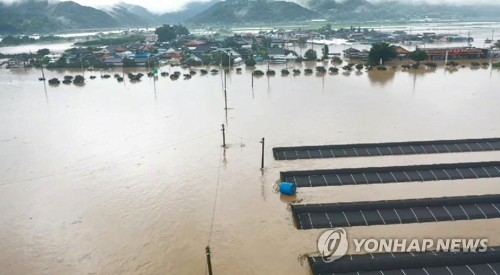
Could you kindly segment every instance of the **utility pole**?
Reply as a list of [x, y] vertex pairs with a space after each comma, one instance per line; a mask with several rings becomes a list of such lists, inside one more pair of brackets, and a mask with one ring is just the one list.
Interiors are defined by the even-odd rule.
[[208, 247], [207, 245], [206, 250], [207, 259], [208, 273], [209, 275], [213, 275], [212, 269], [211, 258], [211, 253], [209, 245]]
[[262, 138], [261, 142], [262, 146], [262, 153], [261, 166], [261, 170], [265, 169], [264, 168], [264, 153], [265, 149], [264, 151], [265, 147], [265, 138]]
[[223, 145], [224, 149], [226, 147], [225, 130], [225, 126], [226, 125], [222, 124], [222, 129], [223, 141]]
[[227, 110], [228, 109], [227, 104], [227, 87], [226, 83], [227, 83], [226, 73], [224, 69], [224, 90], [225, 106], [225, 110]]
[[224, 90], [225, 104], [225, 110], [227, 111], [228, 110], [227, 101], [227, 92], [225, 88]]

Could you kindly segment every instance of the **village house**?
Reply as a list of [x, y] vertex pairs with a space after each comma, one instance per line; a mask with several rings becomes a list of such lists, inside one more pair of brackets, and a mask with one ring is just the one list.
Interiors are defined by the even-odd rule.
[[47, 54], [49, 55], [45, 55], [44, 58], [49, 60], [48, 64], [49, 63], [54, 63], [60, 58], [61, 58], [62, 55], [60, 54]]
[[7, 62], [7, 68], [23, 68], [29, 65], [29, 61], [27, 59], [20, 57], [15, 57]]
[[166, 60], [167, 59], [172, 60], [181, 60], [183, 56], [182, 55], [182, 51], [173, 48], [169, 48], [165, 53]]
[[370, 51], [365, 50], [361, 51], [357, 49], [354, 48], [350, 48], [343, 51], [344, 53], [344, 57], [347, 59], [364, 60], [368, 60], [369, 52]]
[[396, 47], [395, 48], [396, 54], [396, 58], [399, 60], [405, 60], [409, 58], [410, 51], [402, 47], [398, 46]]
[[202, 46], [192, 47], [194, 48], [189, 48], [191, 52], [192, 53], [197, 56], [200, 57], [204, 55], [208, 54], [217, 48], [211, 46], [205, 45], [200, 45]]
[[145, 53], [147, 54], [137, 54], [129, 56], [129, 58], [133, 59], [137, 67], [138, 66], [147, 66], [155, 62], [156, 62], [156, 58], [151, 54]]
[[479, 48], [471, 47], [458, 47], [454, 48], [428, 48], [423, 50], [428, 54], [428, 59], [433, 61], [440, 60], [445, 60], [447, 56], [448, 60], [474, 59], [482, 59], [488, 57], [488, 50]]
[[284, 60], [286, 57], [285, 50], [281, 48], [270, 48], [268, 54], [269, 58], [275, 60]]
[[124, 61], [124, 58], [116, 57], [112, 57], [114, 58], [109, 58], [104, 60], [103, 62], [107, 65], [114, 66], [123, 66], [124, 64], [123, 59]]
[[196, 47], [206, 45], [206, 43], [202, 41], [194, 40], [188, 42], [184, 45], [189, 48], [192, 47]]

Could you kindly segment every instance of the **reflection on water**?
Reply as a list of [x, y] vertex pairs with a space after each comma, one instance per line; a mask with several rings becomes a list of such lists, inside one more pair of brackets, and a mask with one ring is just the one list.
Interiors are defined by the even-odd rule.
[[396, 70], [392, 69], [389, 68], [389, 69], [385, 71], [379, 70], [372, 70], [367, 73], [368, 77], [372, 84], [379, 85], [383, 86], [391, 82], [394, 78], [396, 74]]
[[[171, 81], [168, 77], [148, 78], [136, 83], [119, 83], [114, 79], [87, 79], [90, 74], [100, 76], [95, 72], [86, 72], [87, 82], [82, 88], [74, 85], [44, 86], [37, 70], [0, 70], [0, 218], [0, 262], [6, 274], [203, 274], [205, 270], [205, 247], [209, 241], [215, 193], [219, 191], [211, 243], [215, 274], [309, 274], [308, 265], [301, 266], [297, 258], [299, 254], [315, 251], [315, 242], [321, 231], [299, 231], [294, 227], [287, 201], [274, 191], [281, 170], [375, 166], [466, 161], [500, 160], [499, 152], [424, 156], [278, 162], [272, 159], [271, 147], [295, 145], [468, 138], [500, 136], [499, 71], [460, 69], [452, 74], [439, 67], [435, 72], [421, 70], [404, 72], [395, 70], [318, 76], [280, 76], [281, 66], [271, 66], [279, 73], [274, 77], [255, 77], [252, 84], [251, 69], [238, 74], [233, 69], [227, 77], [228, 111], [225, 106], [221, 75], [196, 75], [190, 80]], [[496, 193], [500, 192], [497, 180], [474, 181], [333, 188], [300, 189], [296, 199], [306, 202], [323, 202]], [[353, 236], [387, 236], [418, 237], [459, 235], [489, 237], [491, 244], [500, 244], [497, 220], [472, 222], [357, 228], [347, 231]], [[266, 137], [265, 173], [260, 171], [261, 137]], [[220, 129], [222, 122], [227, 125], [227, 150], [221, 150], [222, 136]], [[47, 79], [80, 73], [68, 71], [47, 71]], [[315, 67], [314, 61], [302, 67]], [[164, 71], [180, 69], [164, 67]]]

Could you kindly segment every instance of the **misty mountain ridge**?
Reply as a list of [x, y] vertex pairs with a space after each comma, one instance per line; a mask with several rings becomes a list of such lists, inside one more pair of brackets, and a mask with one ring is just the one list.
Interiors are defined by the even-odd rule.
[[218, 1], [216, 0], [210, 3], [202, 3], [194, 2], [187, 5], [183, 10], [176, 12], [161, 14], [153, 13], [141, 6], [124, 3], [119, 3], [113, 6], [106, 7], [99, 9], [81, 5], [72, 1], [66, 1], [56, 2], [45, 0], [24, 0], [24, 1], [8, 4], [0, 2], [0, 34], [52, 33], [56, 32], [87, 29], [113, 28], [128, 27], [132, 28], [139, 27], [153, 27], [165, 24], [181, 23], [203, 11]]
[[294, 22], [311, 20], [319, 16], [319, 14], [295, 3], [283, 1], [255, 0], [227, 0], [215, 4], [206, 10], [188, 20], [188, 23], [197, 24], [237, 24], [260, 23], [270, 23], [296, 21]]
[[500, 5], [475, 5], [427, 4], [423, 3], [417, 4], [413, 1], [381, 1], [355, 0], [338, 1], [334, 0], [299, 0], [291, 1], [269, 0], [215, 0], [208, 2], [190, 2], [182, 11], [162, 14], [155, 13], [139, 5], [135, 5], [122, 2], [112, 6], [98, 9], [81, 5], [71, 1], [56, 2], [45, 0], [26, 0], [12, 4], [5, 4], [0, 2], [0, 34], [41, 33], [67, 32], [73, 30], [126, 27], [130, 28], [141, 27], [153, 27], [165, 24], [186, 23], [192, 25], [253, 25], [290, 22], [304, 22], [313, 19], [324, 19], [330, 22], [360, 22], [389, 20], [404, 22], [415, 19], [431, 18], [468, 21], [493, 20], [500, 20]]

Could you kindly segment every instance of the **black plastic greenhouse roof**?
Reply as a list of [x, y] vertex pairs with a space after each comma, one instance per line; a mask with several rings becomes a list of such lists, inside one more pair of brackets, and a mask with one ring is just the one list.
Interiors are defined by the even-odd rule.
[[421, 253], [399, 253], [356, 255], [348, 255], [338, 260], [331, 263], [325, 263], [321, 257], [308, 257], [309, 262], [314, 275], [419, 275], [496, 275], [500, 274], [500, 249], [496, 246], [483, 253], [468, 252], [447, 252], [437, 253], [433, 252]]
[[297, 204], [291, 206], [296, 226], [300, 229], [315, 229], [362, 226], [437, 222], [465, 220], [490, 219], [500, 218], [500, 195], [486, 195], [484, 196], [450, 197], [440, 198], [406, 200], [384, 201], [364, 202], [342, 203], [320, 204]]
[[342, 186], [347, 185], [377, 184], [392, 183], [452, 180], [474, 179], [485, 178], [495, 178], [500, 177], [500, 162], [476, 162], [472, 163], [438, 164], [430, 165], [406, 166], [380, 167], [344, 169], [300, 171], [295, 171], [281, 172], [281, 180], [287, 182], [296, 183], [298, 187]]
[[320, 146], [286, 147], [273, 148], [273, 153], [276, 160], [316, 159], [329, 158], [361, 157], [376, 156], [407, 155], [426, 154], [449, 153], [471, 152], [492, 151], [500, 150], [500, 138], [489, 138], [487, 139], [444, 140], [438, 141], [425, 141], [403, 142], [363, 144], [330, 145]]

